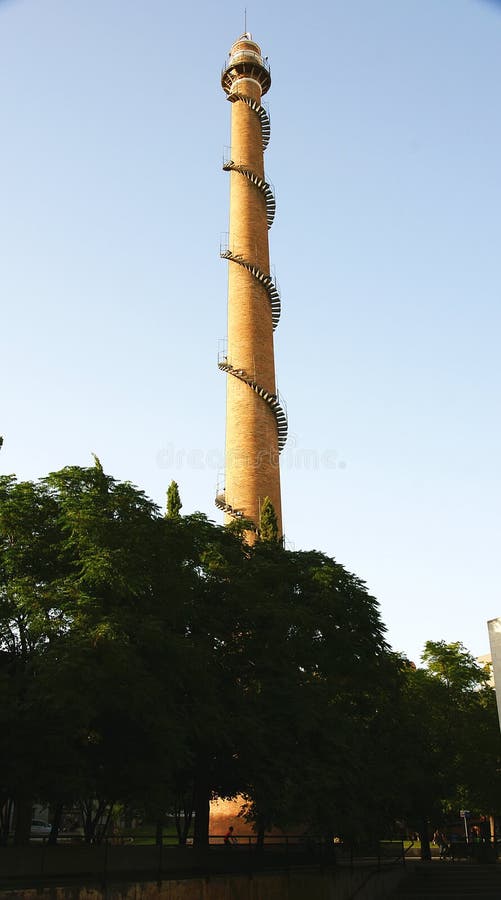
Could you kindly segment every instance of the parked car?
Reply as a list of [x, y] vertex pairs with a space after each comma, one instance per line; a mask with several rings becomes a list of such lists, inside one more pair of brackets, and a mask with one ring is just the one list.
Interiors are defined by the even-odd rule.
[[32, 837], [44, 837], [50, 835], [52, 827], [50, 824], [42, 820], [34, 819], [31, 823], [30, 833]]

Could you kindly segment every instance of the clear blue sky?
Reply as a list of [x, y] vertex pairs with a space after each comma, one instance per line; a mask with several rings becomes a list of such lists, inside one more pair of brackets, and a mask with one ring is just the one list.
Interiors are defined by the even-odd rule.
[[[283, 455], [283, 518], [288, 541], [297, 549], [320, 548], [359, 575], [378, 598], [391, 645], [418, 662], [426, 639], [460, 640], [476, 655], [488, 651], [487, 619], [500, 615], [501, 457], [500, 395], [501, 189], [501, 4], [484, 0], [313, 0], [309, 3], [248, 2], [247, 25], [271, 62], [273, 82], [268, 96], [273, 130], [265, 166], [277, 193], [277, 216], [270, 234], [271, 253], [282, 295], [283, 315], [275, 340], [279, 386], [288, 404], [291, 439]], [[219, 85], [220, 70], [232, 42], [243, 30], [243, 7], [227, 2], [172, 4], [164, 0], [0, 0], [0, 285], [2, 310], [0, 431], [5, 437], [0, 469], [31, 479], [68, 464], [90, 465], [93, 450], [111, 475], [134, 482], [161, 505], [170, 479], [178, 480], [186, 513], [198, 509], [221, 521], [212, 503], [222, 461], [225, 420], [225, 378], [216, 368], [218, 342], [226, 331], [226, 264], [218, 258], [220, 235], [227, 230], [228, 176], [220, 170], [231, 110]]]

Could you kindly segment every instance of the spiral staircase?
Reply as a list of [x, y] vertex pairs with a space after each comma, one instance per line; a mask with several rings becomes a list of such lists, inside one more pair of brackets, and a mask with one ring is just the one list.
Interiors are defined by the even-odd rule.
[[[276, 422], [279, 454], [283, 449], [287, 439], [288, 425], [286, 412], [280, 402], [279, 395], [268, 390], [260, 384], [240, 366], [231, 362], [226, 354], [217, 362], [220, 370], [244, 383], [265, 402], [273, 414]], [[257, 264], [228, 245], [220, 248], [220, 257], [233, 264], [243, 267], [264, 287], [270, 304], [273, 330], [277, 328], [281, 312], [281, 301], [279, 289], [270, 273], [262, 271]], [[249, 168], [230, 158], [223, 162], [223, 170], [237, 173], [249, 181], [261, 195], [265, 204], [267, 225], [269, 229], [275, 220], [276, 202], [271, 184]], [[259, 119], [263, 151], [268, 147], [271, 131], [270, 120], [267, 110], [257, 101], [243, 93], [233, 92], [226, 97], [231, 103], [244, 102]], [[218, 491], [215, 501], [216, 507], [234, 519], [243, 518], [243, 511], [233, 507], [228, 501], [224, 491]], [[258, 532], [258, 525], [254, 522], [251, 530]]]

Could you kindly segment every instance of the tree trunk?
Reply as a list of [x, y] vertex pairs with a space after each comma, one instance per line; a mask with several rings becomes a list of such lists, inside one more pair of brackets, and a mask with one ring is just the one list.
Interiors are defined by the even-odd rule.
[[183, 815], [176, 813], [176, 828], [178, 836], [178, 843], [182, 846], [186, 845], [188, 836], [190, 829], [193, 816], [193, 811], [184, 808]]
[[155, 838], [155, 842], [156, 846], [162, 846], [163, 842], [163, 831], [164, 823], [163, 818], [156, 821]]
[[194, 847], [199, 848], [204, 848], [209, 846], [209, 824], [210, 802], [210, 794], [207, 777], [205, 772], [198, 772], [195, 783], [194, 800], [195, 823], [194, 824]]
[[0, 846], [7, 846], [8, 840], [13, 818], [13, 808], [14, 806], [12, 798], [2, 795], [0, 798]]
[[88, 799], [90, 800], [81, 801], [80, 806], [82, 814], [85, 840], [86, 843], [100, 844], [108, 825], [113, 803], [109, 802], [109, 808], [106, 823], [104, 828], [101, 821], [108, 805], [107, 800]]
[[187, 839], [190, 829], [193, 816], [194, 798], [194, 787], [189, 793], [179, 794], [175, 802], [174, 807], [175, 822], [179, 845], [183, 846], [187, 844]]
[[15, 813], [15, 822], [14, 843], [17, 845], [25, 845], [29, 843], [32, 817], [32, 799], [24, 797], [16, 798]]
[[421, 821], [419, 834], [421, 845], [421, 861], [430, 861], [432, 857], [431, 856], [430, 841], [429, 843], [428, 823], [425, 817]]
[[48, 844], [55, 845], [57, 841], [61, 824], [63, 809], [63, 803], [60, 802], [55, 805], [53, 814], [52, 819], [52, 827], [51, 832], [48, 839]]

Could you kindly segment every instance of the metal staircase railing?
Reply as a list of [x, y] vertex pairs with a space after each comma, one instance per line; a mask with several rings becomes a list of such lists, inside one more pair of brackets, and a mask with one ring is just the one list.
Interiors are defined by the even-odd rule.
[[228, 95], [227, 99], [231, 102], [243, 101], [245, 103], [257, 114], [260, 120], [261, 126], [263, 152], [268, 147], [271, 134], [271, 124], [269, 114], [265, 107], [251, 97], [235, 92]]
[[227, 360], [223, 360], [218, 363], [218, 368], [234, 376], [246, 384], [268, 404], [272, 411], [276, 420], [278, 432], [278, 443], [279, 453], [284, 448], [287, 439], [288, 424], [286, 415], [280, 403], [277, 395], [270, 392], [250, 378], [244, 370], [235, 368]]
[[281, 311], [281, 300], [279, 290], [271, 275], [263, 272], [259, 267], [239, 254], [229, 249], [219, 251], [221, 258], [231, 261], [243, 267], [265, 287], [271, 307], [273, 330], [275, 330], [280, 319]]
[[263, 196], [265, 201], [268, 229], [273, 223], [276, 210], [276, 201], [270, 184], [251, 170], [234, 162], [230, 159], [223, 163], [223, 170], [228, 171], [236, 171], [244, 176], [259, 189]]

